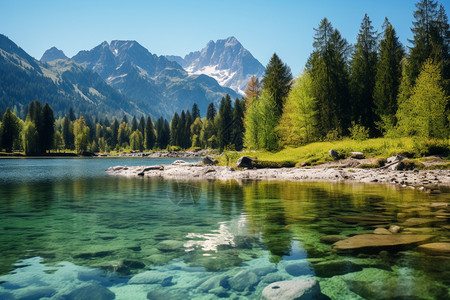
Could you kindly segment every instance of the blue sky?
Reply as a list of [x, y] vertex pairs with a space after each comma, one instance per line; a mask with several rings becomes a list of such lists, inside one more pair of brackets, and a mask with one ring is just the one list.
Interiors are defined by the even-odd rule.
[[[413, 20], [414, 0], [308, 0], [282, 0], [272, 1], [258, 0], [185, 1], [177, 0], [144, 1], [132, 0], [125, 1], [81, 0], [76, 1], [46, 0], [0, 0], [0, 33], [6, 35], [31, 55], [39, 60], [45, 50], [53, 46], [63, 50], [69, 58], [81, 50], [88, 50], [102, 42], [117, 39], [136, 40], [151, 52], [160, 55], [167, 54], [183, 56], [204, 47], [208, 41], [234, 36], [265, 66], [274, 51], [290, 66], [295, 76], [300, 74], [312, 49], [313, 31], [323, 17], [327, 17], [332, 23], [351, 44], [355, 42], [361, 21], [365, 13], [369, 15], [375, 28], [380, 31], [385, 17], [389, 18], [404, 45], [411, 36], [410, 28]], [[440, 0], [449, 15], [450, 1]]]

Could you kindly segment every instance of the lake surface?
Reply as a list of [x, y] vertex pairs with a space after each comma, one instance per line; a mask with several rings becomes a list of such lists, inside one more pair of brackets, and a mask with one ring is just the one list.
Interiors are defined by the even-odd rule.
[[[152, 165], [171, 162], [175, 159], [156, 159], [142, 158], [118, 159], [103, 158], [99, 159], [0, 159], [0, 299], [211, 299], [259, 299], [264, 288], [274, 281], [314, 278], [319, 281], [322, 293], [333, 299], [449, 299], [450, 275], [450, 258], [440, 256], [430, 256], [415, 250], [338, 255], [332, 251], [332, 245], [319, 241], [322, 237], [332, 235], [350, 236], [363, 233], [371, 233], [377, 226], [400, 225], [407, 234], [433, 234], [436, 241], [450, 241], [448, 210], [430, 207], [430, 203], [450, 203], [449, 193], [427, 194], [419, 191], [375, 184], [358, 184], [287, 182], [238, 182], [164, 180], [157, 178], [126, 178], [107, 174], [104, 169], [118, 165]], [[388, 220], [379, 224], [342, 222], [342, 216], [374, 216]], [[402, 225], [409, 218], [433, 218], [439, 221], [406, 228]]]

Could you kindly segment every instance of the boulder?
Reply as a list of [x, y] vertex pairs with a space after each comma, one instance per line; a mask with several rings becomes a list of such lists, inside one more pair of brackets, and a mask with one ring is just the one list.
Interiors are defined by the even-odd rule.
[[321, 299], [323, 295], [322, 295], [319, 284], [316, 280], [309, 279], [305, 280], [292, 280], [275, 282], [270, 284], [263, 290], [261, 300], [277, 300], [281, 299], [286, 300]]
[[432, 224], [438, 221], [439, 220], [434, 219], [424, 218], [410, 218], [406, 220], [402, 225], [406, 227], [411, 227], [428, 225]]
[[406, 249], [425, 243], [435, 237], [431, 235], [413, 235], [395, 234], [387, 235], [365, 234], [362, 234], [354, 236], [347, 239], [336, 242], [333, 246], [333, 250], [339, 253], [346, 252], [358, 252], [377, 253], [382, 250], [395, 251]]
[[236, 164], [236, 168], [251, 168], [253, 167], [253, 163], [254, 159], [248, 156], [243, 156], [239, 158]]
[[173, 162], [172, 165], [185, 164], [186, 162], [182, 160], [177, 160]]
[[388, 230], [392, 233], [396, 234], [400, 232], [401, 231], [401, 227], [400, 227], [396, 225], [391, 225]]
[[351, 157], [357, 159], [362, 159], [364, 158], [364, 154], [361, 152], [350, 152]]
[[209, 278], [202, 283], [197, 289], [201, 292], [207, 293], [211, 290], [221, 287], [228, 287], [229, 283], [228, 284], [228, 279], [229, 277], [225, 275], [218, 275]]
[[69, 300], [82, 300], [87, 299], [106, 300], [115, 299], [115, 294], [105, 287], [98, 284], [90, 284], [92, 285], [85, 286], [74, 290], [65, 297], [64, 299]]
[[336, 160], [339, 158], [339, 154], [336, 150], [330, 149], [328, 152], [330, 157]]
[[202, 161], [203, 165], [215, 165], [219, 162], [213, 158], [209, 156], [205, 156]]
[[450, 243], [444, 242], [438, 242], [436, 243], [432, 243], [424, 244], [418, 247], [418, 250], [426, 253], [427, 254], [431, 255], [450, 256]]

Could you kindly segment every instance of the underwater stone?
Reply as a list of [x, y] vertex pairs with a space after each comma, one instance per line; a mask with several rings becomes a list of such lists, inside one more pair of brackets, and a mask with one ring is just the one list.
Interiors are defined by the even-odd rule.
[[270, 273], [278, 272], [277, 271], [277, 269], [275, 267], [271, 266], [265, 266], [267, 267], [262, 267], [253, 269], [252, 272], [256, 274], [258, 276], [264, 276]]
[[427, 225], [437, 222], [438, 220], [433, 219], [421, 218], [409, 218], [402, 224], [403, 226], [408, 227], [420, 226]]
[[321, 299], [322, 295], [318, 281], [312, 280], [290, 280], [288, 281], [283, 281], [275, 282], [269, 285], [263, 290], [261, 300], [277, 300], [281, 299], [286, 300]]
[[430, 255], [439, 255], [450, 256], [450, 243], [439, 242], [435, 243], [424, 244], [418, 247], [418, 250]]
[[336, 275], [341, 275], [353, 272], [357, 272], [362, 270], [362, 267], [350, 261], [342, 260], [336, 261], [326, 261], [318, 263], [313, 265], [314, 271], [317, 276], [326, 278], [328, 277], [332, 277]]
[[338, 241], [343, 240], [347, 238], [347, 236], [341, 235], [328, 235], [320, 238], [320, 241], [327, 244], [332, 244]]
[[239, 272], [229, 280], [230, 287], [237, 291], [241, 291], [241, 292], [252, 287], [253, 286], [258, 282], [258, 278], [256, 274], [251, 271], [247, 270], [243, 270]]
[[161, 265], [165, 264], [171, 260], [173, 258], [167, 255], [158, 254], [154, 254], [147, 257], [147, 259], [151, 264], [156, 265]]
[[75, 289], [64, 298], [67, 300], [82, 300], [89, 299], [104, 300], [108, 300], [115, 299], [115, 294], [105, 287], [97, 284], [92, 284], [94, 285], [90, 285]]
[[159, 250], [164, 252], [175, 251], [182, 249], [184, 245], [184, 243], [180, 241], [172, 240], [166, 240], [157, 244], [156, 247]]
[[229, 286], [228, 279], [229, 277], [225, 275], [219, 275], [209, 278], [201, 284], [198, 288], [198, 290], [202, 292], [207, 293], [211, 290], [220, 287], [227, 287]]
[[433, 235], [408, 235], [400, 234], [392, 235], [360, 234], [341, 241], [336, 242], [333, 246], [333, 250], [339, 253], [351, 251], [366, 252], [378, 252], [382, 250], [402, 250], [428, 241], [434, 237]]
[[128, 268], [133, 269], [143, 269], [145, 266], [145, 264], [141, 262], [137, 261], [129, 260], [124, 260], [122, 264]]
[[165, 291], [157, 290], [153, 290], [147, 293], [147, 299], [154, 300], [171, 300], [188, 299], [188, 296], [180, 291], [170, 290], [169, 291], [163, 290]]
[[16, 290], [14, 294], [16, 296], [12, 299], [30, 300], [39, 299], [47, 297], [50, 297], [56, 293], [56, 292], [57, 291], [52, 288], [48, 287], [27, 287], [29, 288], [25, 288], [17, 290]]
[[310, 264], [306, 261], [301, 261], [303, 262], [294, 263], [290, 264], [285, 267], [285, 269], [287, 273], [293, 276], [297, 276], [308, 275], [313, 274]]
[[173, 276], [169, 276], [164, 273], [155, 271], [147, 271], [142, 273], [141, 273], [134, 276], [128, 281], [128, 284], [163, 284], [163, 283], [167, 285], [172, 280]]

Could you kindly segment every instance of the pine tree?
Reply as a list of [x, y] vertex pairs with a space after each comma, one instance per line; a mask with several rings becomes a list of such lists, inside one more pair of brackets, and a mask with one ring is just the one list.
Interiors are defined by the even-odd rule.
[[170, 124], [170, 144], [173, 146], [179, 146], [179, 128], [180, 118], [178, 114], [178, 113], [175, 112]]
[[374, 115], [373, 117], [374, 105], [373, 94], [375, 83], [375, 79], [377, 60], [377, 35], [367, 14], [363, 18], [354, 50], [352, 54], [352, 59], [350, 63], [350, 77], [349, 75], [350, 84], [352, 116], [352, 120], [367, 128], [372, 129], [374, 128]]
[[178, 124], [177, 135], [177, 145], [183, 148], [185, 148], [185, 132], [186, 128], [185, 127], [187, 122], [186, 121], [186, 113], [183, 109], [180, 115], [180, 119]]
[[134, 130], [136, 131], [132, 132], [129, 139], [130, 139], [130, 146], [131, 150], [134, 150], [143, 151], [144, 147], [144, 139], [142, 133], [138, 130]]
[[138, 126], [138, 124], [135, 116], [133, 116], [131, 123], [131, 132], [133, 132], [137, 130]]
[[122, 119], [121, 124], [124, 123], [128, 124], [128, 119], [126, 115], [124, 115]]
[[76, 116], [75, 115], [72, 107], [70, 107], [69, 112], [69, 116], [68, 116], [70, 121], [72, 122], [76, 120]]
[[62, 135], [66, 150], [67, 149], [73, 150], [75, 146], [74, 145], [74, 141], [73, 126], [71, 123], [71, 122], [67, 116], [63, 118], [62, 129]]
[[[447, 59], [449, 58], [448, 47], [449, 40], [448, 25], [448, 20], [446, 26], [445, 24], [446, 15], [444, 10], [438, 10], [438, 3], [434, 0], [419, 0], [416, 4], [416, 10], [414, 13], [414, 17], [413, 28], [411, 28], [413, 35], [413, 39], [408, 41], [413, 45], [410, 47], [409, 64], [407, 72], [410, 81], [414, 84], [415, 81], [421, 70], [423, 63], [429, 58], [433, 59], [436, 63], [442, 63], [447, 64], [444, 61], [444, 55]], [[447, 40], [445, 39], [444, 35], [447, 35]], [[447, 53], [443, 53], [447, 48]]]
[[233, 125], [233, 116], [231, 100], [230, 96], [227, 94], [221, 101], [219, 108], [219, 112], [216, 118], [217, 120], [217, 136], [219, 145], [219, 148], [223, 150], [227, 146], [231, 143], [231, 136]]
[[192, 109], [192, 118], [194, 121], [198, 118], [201, 118], [200, 113], [200, 111], [197, 104], [195, 103], [194, 102]]
[[150, 115], [149, 115], [146, 122], [145, 133], [145, 149], [149, 150], [153, 149], [154, 146], [156, 141], [156, 137], [154, 128], [153, 123], [151, 119]]
[[0, 131], [0, 140], [2, 143], [1, 148], [4, 148], [6, 152], [12, 152], [15, 143], [20, 137], [21, 127], [21, 122], [19, 118], [8, 108], [7, 109], [3, 116]]
[[244, 122], [243, 124], [244, 116], [244, 109], [245, 104], [244, 101], [240, 101], [237, 97], [234, 102], [233, 117], [233, 126], [231, 136], [231, 143], [235, 145], [235, 150], [239, 151], [243, 149], [243, 138], [245, 129], [244, 128]]
[[112, 132], [110, 140], [110, 144], [109, 144], [112, 149], [116, 147], [118, 143], [118, 137], [119, 123], [117, 119], [115, 117], [114, 120], [110, 127]]
[[250, 106], [249, 105], [249, 100], [253, 98], [259, 98], [259, 97], [261, 93], [261, 84], [259, 80], [256, 76], [253, 75], [250, 79], [244, 92], [245, 93], [245, 97], [244, 98], [246, 103], [246, 107]]
[[290, 68], [284, 63], [281, 60], [275, 52], [266, 67], [265, 74], [263, 81], [263, 88], [273, 95], [276, 104], [275, 108], [279, 116], [281, 116], [284, 103], [287, 96], [290, 90], [292, 83], [292, 79], [293, 79]]
[[400, 103], [398, 113], [397, 112], [399, 130], [405, 134], [418, 136], [424, 138], [448, 138], [448, 128], [447, 126], [448, 112], [446, 108], [449, 102], [449, 98], [446, 94], [442, 86], [442, 79], [440, 66], [434, 63], [432, 59], [428, 59], [423, 65], [422, 70], [417, 79], [414, 87], [412, 96], [405, 101]]
[[374, 93], [374, 103], [377, 122], [379, 128], [385, 131], [393, 127], [396, 123], [395, 115], [398, 107], [397, 100], [401, 80], [402, 66], [402, 60], [404, 56], [404, 49], [399, 41], [394, 28], [386, 17], [383, 27], [384, 30], [382, 40], [380, 41], [379, 52], [379, 60], [376, 71]]
[[191, 145], [191, 126], [194, 120], [193, 119], [189, 110], [187, 110], [186, 115], [186, 119], [183, 132], [182, 139], [182, 147], [186, 149], [190, 147]]
[[53, 111], [47, 103], [42, 107], [41, 116], [40, 131], [38, 131], [40, 140], [41, 151], [45, 153], [45, 151], [53, 148], [54, 136], [55, 119], [54, 118]]
[[321, 137], [325, 137], [330, 131], [337, 130], [342, 133], [347, 128], [350, 123], [349, 102], [349, 93], [347, 63], [347, 59], [350, 48], [346, 40], [342, 38], [339, 32], [333, 28], [330, 22], [325, 17], [319, 25], [319, 28], [315, 29], [315, 34], [313, 46], [314, 50], [307, 62], [307, 70], [311, 73], [313, 95], [316, 100], [317, 122], [317, 132]]
[[137, 130], [138, 129], [144, 136], [145, 132], [145, 127], [146, 125], [144, 116], [141, 116]]
[[213, 102], [212, 102], [208, 105], [207, 114], [207, 120], [212, 121], [213, 121], [216, 115], [216, 109]]

